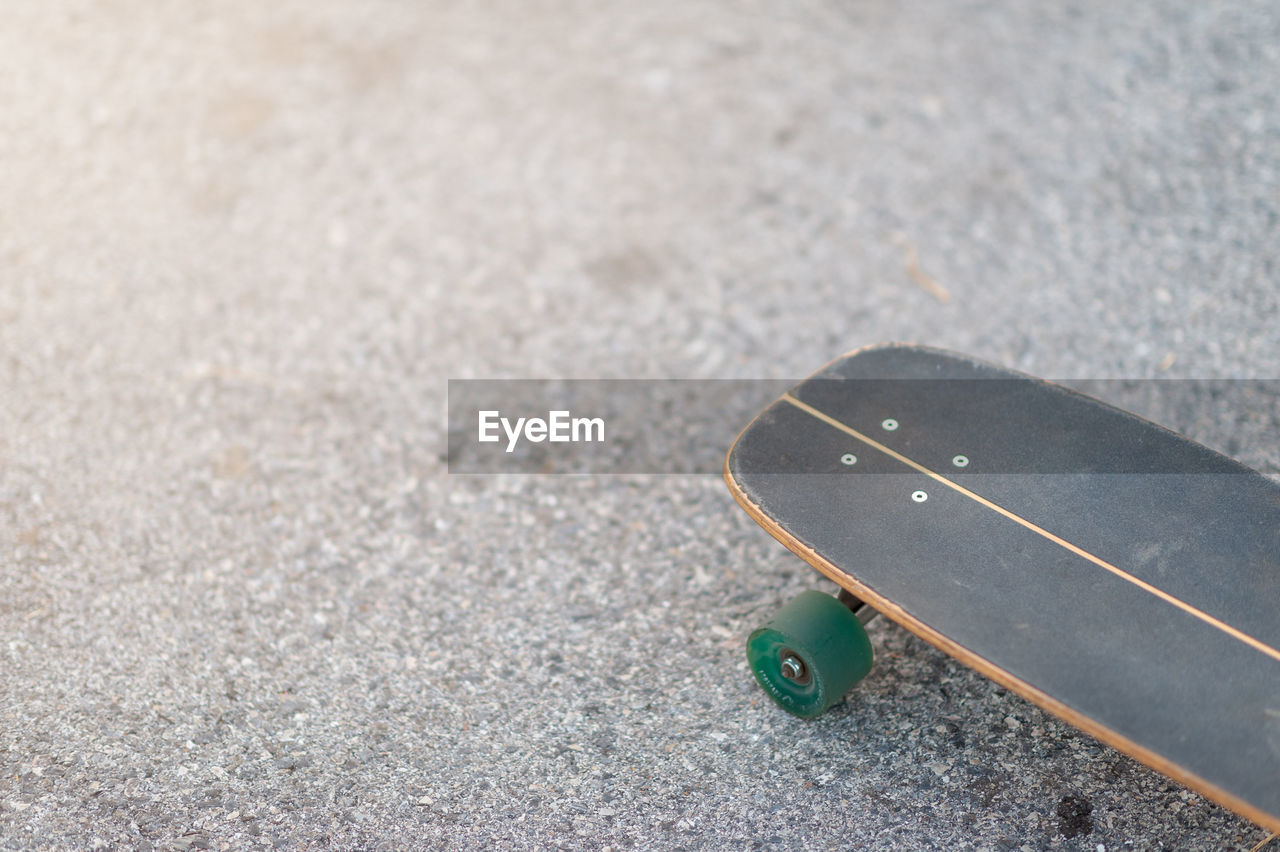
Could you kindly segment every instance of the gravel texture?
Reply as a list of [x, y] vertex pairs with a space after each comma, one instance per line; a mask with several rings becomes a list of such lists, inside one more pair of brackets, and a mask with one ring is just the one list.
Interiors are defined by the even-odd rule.
[[[749, 677], [741, 647], [745, 634], [792, 594], [824, 583], [739, 512], [717, 475], [450, 476], [445, 462], [447, 380], [485, 378], [793, 378], [858, 345], [897, 338], [951, 348], [1056, 378], [1280, 378], [1280, 8], [1273, 2], [650, 2], [80, 2], [12, 3], [0, 34], [0, 774], [0, 849], [634, 848], [1249, 849], [1267, 833], [1062, 724], [889, 623], [872, 622], [880, 665], [855, 695], [812, 724], [775, 711]], [[1280, 467], [1280, 432], [1232, 429], [1247, 413], [1197, 408], [1172, 424], [1271, 472]]]

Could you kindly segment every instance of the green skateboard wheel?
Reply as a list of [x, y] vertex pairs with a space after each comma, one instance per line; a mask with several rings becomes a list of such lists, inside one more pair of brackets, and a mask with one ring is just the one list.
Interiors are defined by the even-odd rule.
[[815, 718], [840, 700], [848, 690], [871, 670], [873, 659], [871, 644], [859, 619], [842, 603], [830, 595], [812, 590], [802, 593], [786, 604], [764, 625], [749, 636], [746, 646], [748, 661], [756, 679], [774, 701], [788, 711], [803, 718]]

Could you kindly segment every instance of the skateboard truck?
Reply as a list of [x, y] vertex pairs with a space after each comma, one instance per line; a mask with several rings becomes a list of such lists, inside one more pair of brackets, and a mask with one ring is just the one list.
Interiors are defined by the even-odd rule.
[[864, 626], [877, 615], [877, 611], [845, 589], [840, 588], [836, 597], [843, 604], [857, 617], [860, 623]]

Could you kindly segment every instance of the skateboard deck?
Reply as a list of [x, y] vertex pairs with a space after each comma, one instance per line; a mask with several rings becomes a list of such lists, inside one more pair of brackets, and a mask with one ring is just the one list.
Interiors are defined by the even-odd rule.
[[[859, 350], [827, 365], [760, 413], [739, 436], [725, 459], [725, 478], [737, 502], [768, 532], [848, 593], [962, 662], [1069, 723], [1272, 831], [1280, 831], [1280, 487], [1264, 476], [1160, 426], [1061, 386], [938, 350], [893, 344]], [[810, 677], [803, 664], [782, 649], [785, 678]], [[756, 671], [762, 683], [784, 707], [788, 700]]]

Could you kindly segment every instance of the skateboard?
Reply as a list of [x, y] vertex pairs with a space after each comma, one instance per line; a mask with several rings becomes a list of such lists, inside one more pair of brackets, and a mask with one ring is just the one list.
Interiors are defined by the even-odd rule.
[[748, 638], [747, 656], [756, 679], [774, 701], [797, 716], [815, 717], [835, 703], [871, 669], [873, 650], [863, 625], [877, 611], [993, 680], [1087, 733], [1272, 831], [1280, 831], [1280, 486], [1261, 474], [1163, 427], [1065, 387], [940, 350], [903, 345], [863, 348], [830, 363], [765, 409], [740, 434], [725, 458], [724, 475], [735, 500], [769, 533], [840, 587], [840, 596], [803, 592]]

